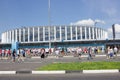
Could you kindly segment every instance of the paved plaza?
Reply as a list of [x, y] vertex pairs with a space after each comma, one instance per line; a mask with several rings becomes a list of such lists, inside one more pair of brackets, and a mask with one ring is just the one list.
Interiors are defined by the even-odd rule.
[[35, 70], [39, 67], [52, 63], [56, 63], [61, 62], [61, 63], [72, 62], [84, 62], [99, 61], [109, 61], [107, 62], [112, 61], [120, 61], [120, 54], [118, 54], [118, 56], [112, 59], [107, 59], [105, 54], [98, 54], [94, 57], [92, 58], [94, 59], [87, 60], [87, 56], [89, 55], [82, 55], [82, 58], [80, 59], [77, 57], [75, 57], [71, 55], [63, 56], [64, 57], [59, 56], [61, 57], [56, 57], [55, 55], [51, 56], [53, 55], [49, 55], [47, 58], [41, 59], [39, 56], [30, 58], [25, 58], [25, 60], [20, 62], [19, 63], [16, 59], [16, 62], [12, 62], [11, 60], [7, 60], [7, 59], [0, 60], [0, 71], [10, 71], [25, 70]]

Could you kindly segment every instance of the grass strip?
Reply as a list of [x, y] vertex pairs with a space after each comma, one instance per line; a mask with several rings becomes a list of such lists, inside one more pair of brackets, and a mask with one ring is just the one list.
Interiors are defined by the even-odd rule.
[[54, 63], [41, 67], [40, 67], [36, 70], [95, 70], [108, 69], [120, 69], [120, 62], [71, 62], [69, 63]]

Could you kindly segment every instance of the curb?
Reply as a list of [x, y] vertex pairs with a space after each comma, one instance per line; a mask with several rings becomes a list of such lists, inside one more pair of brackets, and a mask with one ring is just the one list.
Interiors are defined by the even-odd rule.
[[[106, 57], [106, 54], [102, 55], [95, 55], [95, 57]], [[71, 55], [73, 56], [69, 55], [71, 56], [63, 56], [63, 58], [71, 58], [75, 56]], [[55, 56], [48, 56], [48, 58], [58, 58]], [[41, 57], [30, 57], [33, 59], [39, 59]], [[84, 57], [88, 57], [88, 55], [82, 55], [81, 57], [86, 58]], [[120, 56], [120, 54], [116, 55], [119, 56]]]
[[80, 74], [87, 74], [100, 73], [120, 73], [120, 70], [118, 69], [114, 69], [112, 70], [67, 70], [53, 71], [31, 71], [27, 70], [19, 71], [0, 71], [0, 75], [3, 74], [69, 74], [73, 73]]

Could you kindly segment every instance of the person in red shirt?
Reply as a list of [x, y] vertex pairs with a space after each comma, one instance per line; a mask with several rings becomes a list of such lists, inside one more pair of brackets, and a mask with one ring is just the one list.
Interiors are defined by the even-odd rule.
[[6, 57], [6, 49], [4, 49], [4, 57]]
[[9, 48], [7, 52], [8, 56], [8, 59], [11, 59], [11, 50]]
[[2, 61], [2, 49], [0, 49], [0, 57]]

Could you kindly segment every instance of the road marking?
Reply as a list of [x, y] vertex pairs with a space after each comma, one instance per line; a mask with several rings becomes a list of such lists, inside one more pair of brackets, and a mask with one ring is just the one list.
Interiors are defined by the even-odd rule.
[[65, 71], [63, 70], [61, 71], [32, 71], [32, 74], [65, 74]]
[[0, 71], [0, 74], [16, 74], [16, 71]]
[[22, 62], [25, 63], [43, 63], [41, 62]]
[[7, 63], [5, 64], [10, 63], [43, 63], [41, 62], [0, 62], [0, 64], [3, 63]]
[[119, 73], [119, 70], [115, 69], [116, 70], [83, 70], [83, 73]]

